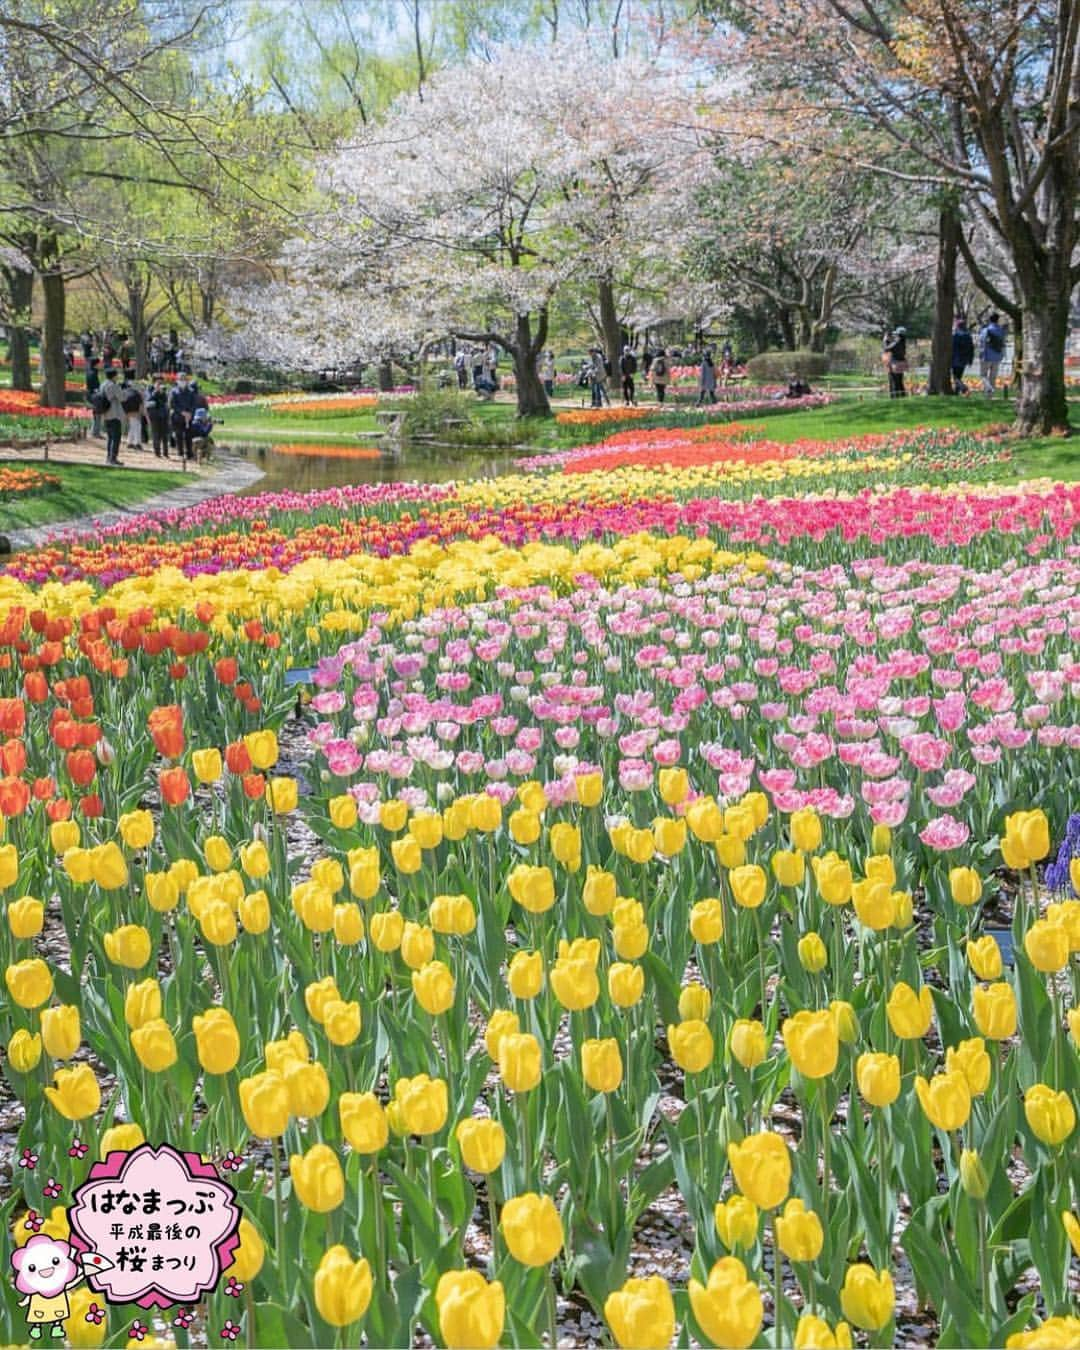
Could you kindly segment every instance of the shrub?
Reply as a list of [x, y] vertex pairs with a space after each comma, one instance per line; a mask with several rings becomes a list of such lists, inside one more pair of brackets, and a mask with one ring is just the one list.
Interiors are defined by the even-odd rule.
[[821, 379], [829, 369], [829, 360], [826, 354], [803, 350], [793, 352], [781, 350], [766, 352], [752, 358], [747, 365], [747, 371], [751, 379], [765, 382], [774, 381], [785, 381], [793, 373], [806, 380]]

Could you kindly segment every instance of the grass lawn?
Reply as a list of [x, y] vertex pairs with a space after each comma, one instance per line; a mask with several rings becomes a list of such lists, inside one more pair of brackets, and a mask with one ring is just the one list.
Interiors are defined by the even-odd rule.
[[61, 478], [61, 487], [21, 501], [17, 499], [0, 500], [0, 534], [23, 528], [59, 522], [83, 515], [100, 513], [135, 504], [191, 481], [190, 476], [180, 471], [151, 471], [125, 468], [118, 470], [88, 465], [19, 460], [20, 467], [32, 467]]

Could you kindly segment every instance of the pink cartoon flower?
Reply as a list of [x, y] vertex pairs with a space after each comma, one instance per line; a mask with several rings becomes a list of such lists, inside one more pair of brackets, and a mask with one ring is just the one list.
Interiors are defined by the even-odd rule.
[[19, 1166], [32, 1171], [36, 1166], [39, 1160], [39, 1155], [35, 1153], [29, 1148], [24, 1148], [19, 1159]]
[[89, 1150], [89, 1146], [76, 1136], [69, 1148], [68, 1155], [73, 1158], [82, 1159], [86, 1155]]
[[85, 1314], [86, 1321], [95, 1325], [99, 1325], [104, 1321], [106, 1314], [104, 1309], [99, 1306], [96, 1302], [92, 1302], [89, 1306]]
[[148, 1331], [148, 1327], [136, 1318], [131, 1325], [129, 1333], [131, 1338], [141, 1342], [146, 1336]]
[[194, 1313], [189, 1308], [179, 1308], [173, 1320], [173, 1325], [183, 1330], [189, 1329], [194, 1320]]
[[50, 1177], [48, 1182], [43, 1188], [43, 1194], [50, 1199], [56, 1199], [62, 1192], [63, 1188], [55, 1178]]
[[239, 1297], [245, 1286], [234, 1277], [230, 1276], [228, 1280], [224, 1291], [226, 1295], [233, 1297]]
[[230, 1341], [235, 1341], [240, 1333], [240, 1327], [229, 1318], [225, 1323], [220, 1332], [221, 1339]]

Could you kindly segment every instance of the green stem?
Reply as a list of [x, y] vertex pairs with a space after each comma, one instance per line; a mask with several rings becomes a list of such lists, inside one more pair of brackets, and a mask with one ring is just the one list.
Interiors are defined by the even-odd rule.
[[277, 1139], [270, 1139], [273, 1175], [273, 1191], [275, 1242], [275, 1251], [280, 1260], [284, 1250], [283, 1245], [284, 1224], [283, 1217], [283, 1203], [281, 1181], [281, 1164]]
[[498, 1236], [498, 1222], [494, 1190], [493, 1174], [489, 1174], [487, 1178], [487, 1204], [491, 1237], [490, 1279], [495, 1279], [499, 1263]]
[[823, 1133], [822, 1147], [823, 1151], [822, 1204], [822, 1221], [824, 1226], [828, 1227], [830, 1200], [830, 1115], [826, 1098], [825, 1084], [824, 1080], [819, 1080], [819, 1100]]
[[753, 911], [758, 954], [760, 989], [761, 1017], [763, 1022], [766, 1017], [766, 990], [767, 986], [764, 937], [762, 932], [760, 907]]
[[881, 1216], [885, 1231], [885, 1248], [881, 1264], [887, 1267], [891, 1250], [892, 1230], [889, 1184], [891, 1173], [891, 1161], [889, 1140], [883, 1108], [877, 1108], [875, 1115], [877, 1142]]
[[386, 1288], [386, 1275], [388, 1255], [386, 1247], [385, 1218], [377, 1159], [377, 1155], [372, 1155], [370, 1172], [371, 1176], [376, 1238], [376, 1267], [380, 1289]]
[[551, 1350], [555, 1350], [558, 1345], [557, 1316], [557, 1301], [554, 1280], [549, 1268], [546, 1283], [545, 1299], [547, 1306], [547, 1315], [549, 1334], [549, 1344]]
[[775, 1341], [776, 1350], [783, 1350], [784, 1344], [782, 1326], [782, 1257], [779, 1240], [778, 1225], [780, 1214], [779, 1208], [773, 1215], [774, 1294], [774, 1307]]
[[516, 1094], [515, 1103], [519, 1116], [519, 1124], [521, 1132], [522, 1154], [525, 1188], [528, 1189], [531, 1183], [533, 1171], [532, 1149], [528, 1118], [527, 1101], [527, 1093]]
[[987, 1209], [985, 1199], [975, 1200], [978, 1237], [978, 1247], [982, 1312], [984, 1318], [990, 1326], [990, 1278], [987, 1235]]
[[614, 1120], [610, 1093], [604, 1095], [607, 1120], [609, 1215], [609, 1243], [614, 1251], [616, 1231], [618, 1227], [619, 1205], [619, 1192], [616, 1171], [616, 1142]]

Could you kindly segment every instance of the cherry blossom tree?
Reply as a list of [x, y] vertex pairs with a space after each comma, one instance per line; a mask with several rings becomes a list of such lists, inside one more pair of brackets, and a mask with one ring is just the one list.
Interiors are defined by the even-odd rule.
[[[675, 179], [702, 170], [708, 158], [708, 97], [652, 59], [607, 56], [583, 45], [501, 50], [428, 75], [421, 92], [401, 97], [380, 122], [367, 125], [319, 165], [320, 207], [307, 222], [305, 234], [275, 268], [275, 280], [249, 301], [258, 310], [272, 309], [287, 345], [326, 366], [328, 353], [342, 341], [353, 355], [419, 345], [448, 336], [501, 348], [513, 361], [519, 415], [547, 415], [551, 411], [537, 372], [537, 360], [547, 341], [551, 300], [566, 283], [597, 286], [608, 350], [617, 364], [619, 336], [615, 285], [626, 285]], [[630, 114], [643, 98], [652, 111], [649, 120]]]

